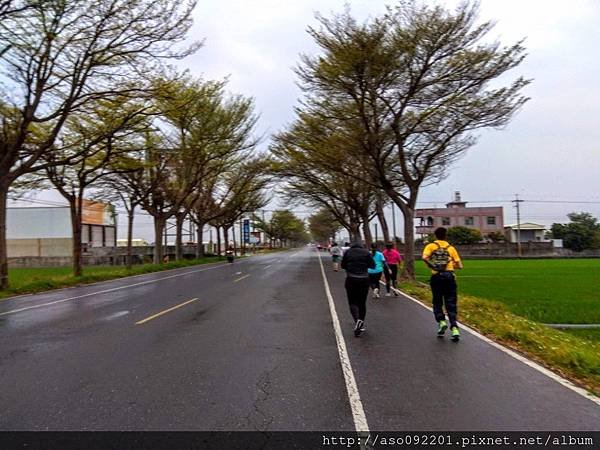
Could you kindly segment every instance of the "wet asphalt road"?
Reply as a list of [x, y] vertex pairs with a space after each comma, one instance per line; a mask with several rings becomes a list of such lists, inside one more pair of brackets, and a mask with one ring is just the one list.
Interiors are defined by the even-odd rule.
[[[231, 265], [221, 264], [193, 267], [0, 301], [0, 430], [310, 430], [353, 431], [354, 424], [317, 254], [310, 249], [246, 258]], [[600, 430], [600, 406], [466, 332], [459, 344], [435, 338], [435, 326], [430, 312], [404, 297], [369, 300], [366, 334], [355, 339], [343, 289], [344, 274], [331, 271], [328, 257], [322, 257], [368, 424], [371, 430], [401, 431], [466, 430]]]

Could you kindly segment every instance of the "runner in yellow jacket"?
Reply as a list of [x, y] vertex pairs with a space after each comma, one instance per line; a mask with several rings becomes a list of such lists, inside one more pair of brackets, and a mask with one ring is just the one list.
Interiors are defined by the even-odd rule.
[[452, 340], [456, 342], [460, 339], [460, 333], [457, 322], [457, 287], [454, 272], [455, 269], [462, 269], [463, 267], [460, 257], [455, 248], [446, 241], [447, 232], [446, 228], [440, 227], [435, 230], [436, 241], [427, 245], [424, 249], [422, 257], [424, 261], [432, 270], [432, 274], [430, 279], [433, 301], [433, 311], [435, 319], [438, 323], [437, 336], [442, 339], [448, 327], [443, 309], [444, 305], [446, 310], [450, 324]]

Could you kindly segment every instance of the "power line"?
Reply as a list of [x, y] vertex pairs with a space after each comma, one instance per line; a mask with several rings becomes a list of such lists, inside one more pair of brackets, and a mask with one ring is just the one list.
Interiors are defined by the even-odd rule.
[[[538, 203], [561, 204], [600, 204], [600, 201], [580, 200], [542, 200], [522, 199], [523, 202], [532, 203]], [[513, 203], [515, 200], [487, 200], [483, 201], [477, 200], [471, 200], [466, 203]], [[448, 201], [419, 201], [418, 204], [443, 204], [448, 203]]]
[[563, 204], [600, 204], [600, 201], [577, 201], [557, 200], [522, 200], [529, 203], [544, 203]]

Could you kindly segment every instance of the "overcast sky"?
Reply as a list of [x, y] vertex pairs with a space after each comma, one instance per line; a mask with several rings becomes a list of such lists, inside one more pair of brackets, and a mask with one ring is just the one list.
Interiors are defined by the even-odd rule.
[[[505, 223], [515, 223], [514, 207], [508, 202], [518, 193], [524, 200], [583, 201], [598, 203], [578, 204], [522, 203], [522, 220], [545, 224], [566, 220], [566, 212], [586, 210], [600, 218], [600, 63], [598, 59], [600, 40], [600, 2], [596, 0], [481, 0], [481, 20], [492, 19], [498, 23], [491, 34], [507, 46], [524, 37], [528, 55], [524, 63], [510, 74], [512, 78], [521, 75], [534, 80], [524, 91], [531, 99], [505, 130], [482, 131], [478, 144], [451, 168], [448, 178], [439, 184], [423, 189], [420, 198], [422, 207], [441, 206], [451, 199], [453, 190], [461, 191], [463, 200], [494, 202], [503, 207]], [[278, 131], [293, 120], [293, 108], [299, 96], [294, 71], [300, 53], [314, 54], [318, 50], [306, 32], [307, 26], [317, 24], [314, 15], [318, 11], [327, 16], [333, 11], [341, 12], [347, 2], [355, 16], [362, 18], [380, 14], [391, 1], [367, 0], [300, 0], [293, 2], [274, 0], [200, 0], [194, 15], [195, 19], [192, 35], [193, 39], [205, 39], [205, 46], [196, 54], [179, 63], [194, 74], [209, 79], [229, 78], [229, 91], [254, 97], [260, 114], [259, 131], [268, 135]], [[150, 217], [139, 220], [139, 233], [148, 236]], [[440, 2], [451, 7], [456, 1]]]

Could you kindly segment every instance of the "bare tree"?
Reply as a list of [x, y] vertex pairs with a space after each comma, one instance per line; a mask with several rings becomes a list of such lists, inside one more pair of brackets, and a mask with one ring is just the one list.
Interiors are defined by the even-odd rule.
[[132, 160], [121, 157], [136, 151], [140, 147], [135, 145], [135, 139], [147, 126], [145, 115], [146, 107], [136, 102], [123, 102], [102, 101], [95, 105], [87, 105], [91, 111], [71, 116], [68, 120], [60, 141], [60, 147], [42, 157], [42, 159], [59, 159], [72, 161], [67, 165], [58, 165], [50, 164], [46, 167], [45, 174], [47, 178], [61, 195], [66, 199], [70, 207], [73, 242], [72, 246], [73, 272], [74, 276], [82, 276], [82, 226], [83, 204], [85, 192], [107, 176], [119, 172], [126, 172], [136, 168], [122, 162]]
[[[174, 79], [160, 79], [156, 81], [156, 102], [160, 115], [160, 120], [156, 121], [157, 131], [151, 134], [147, 146], [145, 175], [137, 193], [143, 209], [153, 216], [155, 221], [155, 247], [154, 262], [162, 262], [162, 235], [167, 219], [177, 216], [179, 226], [195, 203], [195, 199], [205, 191], [202, 185], [205, 180], [212, 180], [229, 164], [245, 157], [256, 146], [258, 139], [254, 137], [254, 128], [257, 120], [252, 99], [236, 96], [228, 96], [223, 92], [224, 82], [206, 82], [185, 76]], [[181, 233], [178, 233], [178, 248], [181, 249]]]
[[[476, 142], [474, 132], [480, 128], [505, 126], [527, 100], [520, 92], [530, 82], [520, 77], [504, 87], [493, 81], [522, 62], [526, 52], [520, 42], [508, 47], [484, 40], [494, 24], [488, 22], [477, 24], [477, 3], [463, 2], [453, 13], [438, 5], [431, 7], [409, 0], [389, 9], [386, 15], [360, 24], [347, 13], [328, 19], [320, 18], [322, 28], [308, 30], [324, 53], [317, 57], [305, 56], [298, 71], [306, 96], [304, 108], [326, 120], [332, 120], [350, 136], [355, 135], [361, 146], [349, 146], [346, 156], [366, 164], [366, 175], [362, 180], [385, 192], [404, 214], [407, 276], [414, 277], [414, 216], [419, 190], [425, 184], [437, 182], [447, 175], [449, 166]], [[328, 160], [321, 154], [324, 165]]]
[[308, 218], [308, 224], [309, 230], [313, 238], [319, 241], [325, 241], [336, 234], [341, 229], [341, 225], [334, 215], [329, 210], [322, 208]]
[[99, 183], [95, 192], [95, 196], [101, 200], [120, 204], [124, 207], [127, 214], [127, 224], [126, 267], [131, 271], [133, 260], [132, 249], [134, 218], [135, 220], [135, 210], [140, 204], [141, 199], [137, 197], [135, 186], [140, 186], [143, 175], [143, 166], [140, 166], [139, 159], [124, 158], [127, 160], [117, 162], [116, 167], [126, 167], [128, 170], [118, 170], [103, 178]]
[[331, 121], [323, 121], [320, 116], [302, 112], [290, 129], [275, 136], [271, 150], [276, 158], [274, 169], [284, 182], [283, 189], [291, 199], [305, 201], [313, 206], [327, 208], [349, 232], [352, 240], [360, 240], [360, 228], [362, 224], [365, 240], [369, 245], [372, 240], [369, 223], [375, 213], [377, 194], [377, 190], [362, 179], [370, 176], [359, 161], [347, 157], [348, 147], [357, 146], [357, 142], [340, 134], [340, 127]]

